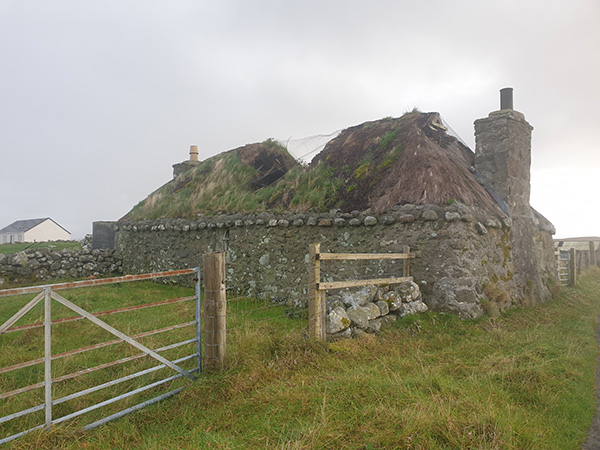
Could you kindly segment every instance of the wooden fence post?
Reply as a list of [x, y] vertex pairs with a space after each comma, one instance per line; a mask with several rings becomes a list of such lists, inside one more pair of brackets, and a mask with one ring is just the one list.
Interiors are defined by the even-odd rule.
[[576, 284], [577, 275], [576, 272], [577, 267], [576, 260], [576, 253], [574, 248], [570, 248], [572, 249], [569, 249], [569, 279], [568, 286], [574, 287]]
[[584, 271], [585, 272], [587, 272], [589, 270], [590, 264], [590, 259], [591, 257], [589, 251], [583, 251], [584, 267], [583, 265]]
[[[409, 259], [404, 259], [403, 262], [403, 277], [407, 277], [410, 276], [410, 268]], [[410, 252], [410, 247], [408, 246], [403, 246], [403, 253], [409, 254]]]
[[204, 274], [205, 296], [204, 312], [205, 322], [205, 337], [204, 342], [207, 366], [212, 367], [221, 367], [224, 363], [226, 352], [226, 298], [225, 275], [225, 253], [223, 252], [204, 254]]
[[309, 261], [310, 265], [309, 270], [309, 337], [318, 340], [326, 340], [325, 317], [326, 313], [325, 306], [325, 292], [319, 288], [320, 278], [320, 243], [309, 245]]

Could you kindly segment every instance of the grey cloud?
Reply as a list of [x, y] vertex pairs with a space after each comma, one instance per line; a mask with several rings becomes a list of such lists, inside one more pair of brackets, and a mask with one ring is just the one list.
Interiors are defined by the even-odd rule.
[[4, 69], [0, 73], [0, 223], [8, 224], [17, 219], [50, 215], [80, 237], [91, 230], [91, 220], [115, 219], [171, 177], [171, 164], [186, 158], [190, 143], [200, 145], [202, 159], [224, 150], [271, 137], [287, 139], [327, 133], [368, 120], [399, 115], [413, 107], [438, 111], [465, 140], [473, 146], [473, 121], [498, 108], [498, 88], [515, 87], [515, 105], [534, 126], [534, 170], [550, 170], [566, 164], [600, 168], [595, 133], [600, 112], [600, 88], [596, 80], [599, 69], [600, 5], [594, 0], [550, 4], [540, 1], [481, 2], [472, 0], [415, 2], [379, 1], [291, 1], [155, 2], [126, 0], [121, 2], [78, 1], [28, 2], [7, 1], [0, 4], [0, 53]]

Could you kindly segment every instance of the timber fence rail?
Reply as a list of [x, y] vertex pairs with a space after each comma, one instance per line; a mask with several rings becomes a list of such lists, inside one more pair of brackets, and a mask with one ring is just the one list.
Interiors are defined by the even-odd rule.
[[[0, 398], [2, 402], [29, 395], [28, 402], [13, 402], [12, 407], [20, 406], [17, 411], [0, 408], [0, 433], [2, 426], [38, 414], [39, 422], [15, 432], [15, 426], [8, 428], [12, 435], [0, 434], [0, 444], [8, 442], [34, 430], [44, 429], [88, 413], [97, 417], [83, 429], [90, 429], [178, 393], [186, 386], [184, 382], [205, 368], [223, 368], [227, 361], [234, 365], [237, 358], [242, 358], [248, 338], [262, 340], [271, 332], [306, 334], [318, 338], [325, 333], [325, 290], [411, 281], [409, 261], [414, 256], [406, 246], [403, 253], [357, 254], [321, 253], [317, 243], [309, 249], [310, 279], [289, 288], [270, 288], [253, 296], [243, 296], [227, 290], [226, 281], [225, 252], [204, 254], [202, 277], [204, 284], [204, 297], [201, 301], [200, 270], [193, 269], [46, 285], [0, 291], [0, 299], [13, 297], [25, 304], [15, 313], [3, 314], [0, 307], [0, 319], [9, 317], [0, 327], [0, 350], [3, 336], [24, 336], [28, 333], [37, 333], [45, 356], [18, 360], [11, 359], [0, 368]], [[108, 308], [98, 311], [87, 311], [75, 301], [67, 300], [72, 291], [62, 296], [57, 291], [112, 285], [181, 275], [196, 275], [195, 295], [149, 301], [139, 305]], [[99, 339], [77, 348], [60, 348], [51, 337], [58, 335], [53, 328], [76, 327], [86, 321], [112, 334], [112, 339]], [[121, 315], [151, 311], [158, 326], [138, 330], [132, 325], [121, 331], [103, 321]], [[104, 369], [119, 370], [111, 379], [92, 385], [78, 386], [65, 392], [58, 388], [63, 382], [101, 373]], [[145, 391], [152, 391], [153, 397], [110, 414], [98, 417], [98, 409], [130, 398]], [[193, 334], [174, 341], [157, 341], [156, 345], [140, 344], [141, 340], [176, 332], [183, 333], [192, 328]], [[169, 308], [192, 315], [188, 320], [167, 324], [162, 314], [156, 312], [161, 308]], [[126, 392], [107, 398], [98, 398], [99, 391], [112, 391], [117, 384], [126, 387], [138, 377], [141, 381]], [[90, 357], [84, 362], [94, 362], [83, 366], [72, 358], [110, 349], [110, 356], [98, 359]], [[136, 361], [146, 361], [156, 359], [160, 364], [137, 366], [125, 373], [119, 368]], [[17, 324], [23, 317], [39, 309], [41, 303], [45, 309], [29, 323]], [[321, 276], [320, 261], [327, 261], [330, 267], [340, 264], [344, 266]], [[38, 369], [25, 377], [14, 377], [3, 382], [1, 377], [29, 369]], [[123, 346], [134, 350], [115, 360], [112, 348]], [[161, 370], [168, 370], [168, 374], [159, 379], [147, 377]], [[81, 405], [80, 399], [93, 394], [92, 404]], [[52, 301], [65, 311], [52, 315]], [[74, 370], [66, 370], [70, 365], [58, 366], [62, 362], [76, 362]], [[78, 403], [71, 408], [59, 411], [60, 407], [72, 402]], [[351, 281], [336, 281], [341, 277], [352, 277]], [[17, 386], [16, 380], [24, 380], [30, 381]], [[155, 392], [162, 385], [168, 392]], [[306, 274], [298, 274], [298, 280], [305, 279]], [[316, 298], [324, 300], [316, 307]], [[43, 388], [43, 395], [33, 396]], [[35, 294], [32, 300], [22, 297]], [[321, 314], [315, 318], [317, 307]]]
[[[410, 253], [410, 247], [405, 246], [402, 253], [321, 253], [319, 243], [309, 245], [309, 337], [318, 340], [326, 340], [326, 305], [325, 296], [327, 290], [387, 284], [393, 284], [411, 281], [409, 260], [416, 256]], [[390, 276], [383, 278], [374, 278], [344, 281], [322, 281], [321, 272], [321, 261], [372, 261], [375, 260], [403, 260], [402, 276]]]
[[597, 256], [596, 245], [597, 241], [589, 241], [587, 244], [588, 248], [584, 250], [575, 248], [563, 249], [559, 247], [555, 251], [555, 255], [557, 263], [558, 279], [562, 285], [574, 287], [577, 283], [578, 278], [593, 267], [598, 267], [599, 263]]
[[[306, 279], [306, 274], [298, 274], [298, 283], [294, 286], [285, 288], [270, 286], [251, 295], [240, 295], [238, 291], [226, 286], [227, 273], [224, 252], [211, 253], [204, 256], [203, 275], [205, 281], [204, 316], [204, 331], [205, 367], [218, 369], [235, 365], [244, 358], [244, 345], [251, 345], [252, 339], [267, 340], [276, 333], [289, 333], [314, 336], [314, 292], [319, 291], [319, 298], [328, 290], [364, 286], [399, 283], [412, 280], [409, 261], [416, 256], [405, 246], [404, 253], [379, 253], [375, 254], [353, 253], [319, 253], [318, 257], [309, 254], [308, 266], [313, 277], [310, 281]], [[319, 261], [319, 285], [314, 284], [314, 260]], [[319, 322], [324, 323], [324, 301]], [[325, 269], [320, 265], [320, 261], [327, 261]], [[342, 282], [340, 278], [353, 278]], [[320, 330], [325, 330], [323, 323]]]
[[[194, 379], [202, 367], [200, 270], [196, 268], [165, 272], [0, 290], [0, 306], [10, 305], [0, 311], [0, 316], [6, 320], [0, 325], [0, 348], [4, 365], [0, 371], [0, 445], [9, 442], [35, 430], [44, 429], [95, 411], [112, 404], [126, 404], [126, 408], [103, 417], [97, 412], [91, 414], [96, 419], [82, 428], [91, 429], [180, 392], [187, 385], [181, 381]], [[123, 283], [183, 276], [195, 275], [195, 294], [164, 300], [145, 302], [145, 296], [134, 305], [94, 312], [75, 303], [94, 304], [77, 298], [76, 291], [69, 291], [63, 296], [58, 291], [99, 286], [119, 286]], [[43, 357], [22, 360], [22, 355], [29, 356], [34, 343], [43, 349]], [[21, 325], [15, 325], [27, 315], [31, 316], [42, 315], [43, 320]], [[132, 397], [146, 392], [146, 400], [131, 406]], [[187, 314], [188, 320], [167, 324], [168, 320], [180, 320]], [[88, 344], [72, 349], [74, 336], [76, 344]], [[131, 314], [136, 314], [137, 322], [131, 322]], [[27, 347], [21, 355], [18, 345]], [[28, 301], [26, 295], [35, 294], [34, 298]], [[92, 325], [93, 330], [83, 327]], [[72, 301], [64, 297], [75, 297]]]

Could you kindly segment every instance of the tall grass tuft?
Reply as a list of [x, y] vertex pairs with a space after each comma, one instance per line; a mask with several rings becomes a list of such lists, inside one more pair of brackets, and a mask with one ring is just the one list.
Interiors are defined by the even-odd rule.
[[595, 370], [598, 352], [595, 333], [600, 309], [600, 271], [582, 277], [577, 289], [567, 288], [552, 301], [531, 307], [509, 310], [495, 317], [465, 322], [452, 315], [432, 313], [398, 319], [393, 327], [376, 335], [323, 345], [304, 339], [305, 319], [281, 319], [281, 310], [269, 308], [259, 316], [246, 315], [244, 326], [235, 327], [229, 343], [237, 347], [224, 370], [208, 372], [177, 397], [89, 433], [72, 436], [58, 428], [51, 434], [30, 435], [18, 444], [24, 448], [151, 448], [172, 449], [189, 448], [310, 449], [314, 448], [485, 449], [580, 449], [594, 412]]

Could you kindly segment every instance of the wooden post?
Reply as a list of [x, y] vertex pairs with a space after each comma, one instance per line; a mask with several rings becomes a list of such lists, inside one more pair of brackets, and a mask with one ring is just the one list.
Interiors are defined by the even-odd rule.
[[589, 241], [590, 264], [590, 266], [597, 266], [598, 264], [597, 258], [596, 256], [595, 245], [594, 241]]
[[[407, 277], [410, 276], [410, 268], [409, 259], [404, 259], [403, 262], [403, 277]], [[410, 247], [408, 246], [403, 246], [403, 253], [409, 254], [410, 252]]]
[[590, 253], [591, 252], [583, 250], [583, 261], [584, 259], [583, 266], [583, 272], [587, 272], [589, 269], [590, 264], [590, 260], [591, 256], [590, 257]]
[[569, 279], [568, 286], [574, 287], [576, 284], [577, 275], [576, 272], [576, 253], [574, 248], [570, 248], [572, 249], [569, 249]]
[[226, 352], [226, 298], [225, 275], [225, 253], [223, 252], [204, 254], [204, 273], [205, 295], [204, 309], [205, 325], [205, 337], [204, 341], [206, 358], [206, 362], [209, 367], [221, 367], [224, 363]]
[[309, 245], [309, 260], [310, 264], [309, 271], [309, 337], [318, 340], [326, 340], [325, 317], [325, 292], [319, 288], [320, 278], [320, 243]]

